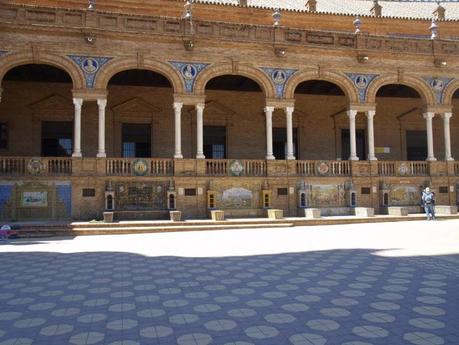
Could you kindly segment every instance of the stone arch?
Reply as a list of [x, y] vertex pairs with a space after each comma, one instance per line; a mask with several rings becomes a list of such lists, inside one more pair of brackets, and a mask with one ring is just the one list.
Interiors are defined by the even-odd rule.
[[449, 83], [444, 91], [443, 98], [443, 104], [448, 105], [452, 105], [453, 100], [453, 96], [456, 91], [459, 90], [459, 79], [455, 79]]
[[95, 85], [95, 89], [106, 89], [111, 78], [118, 73], [123, 71], [135, 69], [140, 69], [147, 70], [158, 73], [162, 75], [169, 80], [175, 93], [184, 93], [185, 88], [181, 77], [177, 71], [171, 66], [165, 63], [151, 59], [145, 58], [140, 65], [138, 59], [133, 57], [131, 58], [116, 58], [104, 65], [96, 76]]
[[427, 105], [433, 105], [436, 103], [434, 94], [430, 87], [423, 80], [416, 77], [410, 76], [405, 76], [400, 81], [398, 75], [394, 74], [395, 75], [389, 75], [377, 77], [370, 85], [367, 91], [367, 103], [376, 103], [376, 95], [379, 89], [383, 86], [391, 84], [399, 84], [407, 86], [412, 88], [417, 91], [426, 104]]
[[263, 71], [248, 65], [243, 64], [239, 64], [236, 66], [230, 63], [223, 63], [214, 65], [203, 70], [198, 76], [195, 83], [194, 93], [200, 95], [205, 95], [205, 87], [210, 80], [216, 77], [224, 75], [240, 75], [254, 80], [264, 92], [266, 98], [275, 98], [275, 92], [274, 87], [269, 78]]
[[294, 74], [287, 82], [285, 90], [285, 98], [290, 99], [294, 98], [295, 91], [298, 85], [304, 81], [313, 80], [321, 80], [330, 82], [335, 84], [341, 88], [350, 103], [359, 103], [358, 92], [352, 81], [344, 75], [335, 72], [323, 71], [319, 72], [318, 70], [311, 70], [309, 71], [300, 71]]
[[72, 81], [74, 89], [80, 89], [85, 87], [84, 76], [82, 72], [77, 65], [68, 58], [67, 57], [39, 52], [36, 57], [30, 52], [23, 52], [19, 53], [8, 54], [0, 59], [0, 83], [8, 71], [19, 66], [29, 64], [43, 64], [52, 66], [63, 70], [68, 73]]

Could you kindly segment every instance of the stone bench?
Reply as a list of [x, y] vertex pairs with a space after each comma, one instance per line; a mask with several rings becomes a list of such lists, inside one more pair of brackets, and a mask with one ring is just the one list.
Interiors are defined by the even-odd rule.
[[374, 215], [374, 208], [359, 207], [355, 207], [354, 212], [355, 210], [355, 216], [362, 217], [373, 217]]
[[408, 216], [408, 209], [407, 207], [403, 207], [392, 206], [388, 207], [388, 215], [393, 216]]
[[283, 219], [283, 210], [281, 209], [268, 209], [267, 211], [269, 220], [270, 219]]
[[170, 220], [175, 222], [176, 221], [181, 221], [181, 211], [176, 211], [176, 210], [174, 211], [169, 211], [170, 219]]
[[307, 218], [320, 218], [321, 216], [321, 210], [317, 208], [307, 208], [305, 209], [304, 210], [306, 219]]
[[441, 205], [436, 205], [435, 208], [435, 213], [437, 214], [446, 215], [450, 215], [457, 214], [458, 212], [458, 208], [457, 206]]
[[106, 223], [112, 223], [114, 218], [114, 212], [103, 212], [103, 221]]
[[224, 211], [222, 210], [211, 210], [211, 219], [214, 221], [224, 221], [225, 219]]

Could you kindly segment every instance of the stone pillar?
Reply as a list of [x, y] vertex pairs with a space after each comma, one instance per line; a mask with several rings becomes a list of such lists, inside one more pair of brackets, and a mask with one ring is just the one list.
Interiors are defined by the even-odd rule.
[[350, 140], [350, 155], [349, 160], [359, 160], [359, 157], [357, 157], [356, 148], [356, 134], [355, 121], [357, 113], [357, 111], [355, 110], [348, 110], [347, 113], [348, 118], [349, 116], [349, 120]]
[[107, 102], [107, 100], [105, 99], [98, 99], [97, 101], [99, 113], [98, 120], [98, 150], [97, 157], [100, 158], [105, 158], [106, 156], [105, 145], [105, 110]]
[[293, 132], [292, 117], [294, 109], [293, 107], [287, 107], [285, 108], [286, 114], [286, 120], [287, 140], [287, 160], [294, 160], [295, 158], [293, 148]]
[[266, 153], [266, 159], [268, 160], [272, 160], [276, 158], [273, 155], [273, 151], [272, 130], [272, 114], [274, 110], [274, 107], [270, 106], [266, 106], [264, 110], [265, 111], [266, 119], [266, 140], [267, 144]]
[[450, 129], [450, 118], [452, 117], [452, 113], [448, 112], [443, 114], [442, 114], [444, 130], [444, 134], [445, 152], [445, 161], [453, 161], [454, 159], [451, 154], [451, 150]]
[[428, 161], [436, 161], [434, 154], [433, 137], [433, 133], [432, 120], [435, 114], [432, 112], [427, 112], [423, 114], [423, 116], [426, 120], [427, 139], [427, 143], [428, 147], [427, 146], [428, 151], [428, 155], [426, 159]]
[[183, 104], [183, 103], [178, 102], [174, 102], [173, 107], [174, 107], [175, 117], [175, 151], [174, 158], [179, 159], [183, 158], [183, 156], [181, 150], [181, 111]]
[[197, 117], [197, 149], [196, 158], [199, 159], [205, 159], [205, 157], [203, 151], [203, 118], [204, 104], [198, 104], [196, 105]]
[[377, 160], [376, 155], [375, 157], [374, 136], [374, 122], [375, 110], [370, 110], [366, 112], [367, 120], [368, 150], [368, 159], [369, 161], [373, 160]]
[[74, 149], [72, 155], [72, 157], [82, 157], [81, 146], [81, 111], [83, 102], [83, 98], [73, 98], [74, 107]]

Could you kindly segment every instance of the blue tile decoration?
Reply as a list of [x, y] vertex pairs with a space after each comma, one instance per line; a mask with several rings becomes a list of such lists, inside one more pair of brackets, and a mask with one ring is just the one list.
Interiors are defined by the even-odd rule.
[[[152, 257], [122, 252], [84, 252], [67, 254], [54, 252], [0, 252], [2, 267], [0, 299], [0, 344], [169, 344], [264, 345], [302, 344], [364, 345], [458, 344], [459, 332], [457, 325], [459, 317], [457, 286], [459, 282], [459, 256], [386, 257], [374, 255], [373, 250], [337, 249], [332, 250], [236, 257], [199, 258], [181, 257]], [[16, 245], [27, 244], [18, 240]]]
[[0, 212], [5, 206], [5, 205], [11, 198], [13, 190], [13, 184], [0, 184]]
[[267, 74], [269, 78], [274, 84], [276, 93], [276, 97], [280, 98], [284, 97], [285, 86], [290, 77], [298, 70], [296, 69], [285, 69], [266, 67], [261, 67], [262, 70]]
[[366, 102], [366, 96], [368, 88], [373, 80], [380, 75], [374, 74], [362, 74], [350, 73], [346, 73], [346, 74], [352, 81], [357, 88], [358, 90], [359, 97], [359, 101], [362, 103]]
[[202, 70], [206, 68], [209, 64], [205, 63], [185, 62], [169, 61], [172, 66], [179, 72], [184, 82], [185, 86], [186, 92], [191, 93], [193, 92], [196, 78]]
[[437, 104], [438, 103], [439, 104], [443, 103], [444, 99], [444, 92], [449, 83], [454, 79], [452, 78], [438, 78], [424, 77], [424, 79], [431, 88], [435, 94]]
[[69, 183], [61, 184], [56, 184], [56, 188], [57, 194], [58, 199], [65, 204], [65, 209], [66, 207], [67, 214], [70, 218], [71, 214], [72, 206], [72, 190], [70, 182]]
[[71, 60], [76, 63], [83, 72], [85, 77], [86, 83], [86, 88], [93, 88], [96, 75], [105, 64], [113, 58], [109, 57], [95, 57], [89, 56], [67, 55]]

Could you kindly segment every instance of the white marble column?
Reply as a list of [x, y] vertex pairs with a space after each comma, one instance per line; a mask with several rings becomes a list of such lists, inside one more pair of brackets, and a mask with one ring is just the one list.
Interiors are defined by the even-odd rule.
[[74, 108], [74, 149], [72, 155], [72, 157], [82, 157], [81, 146], [81, 111], [83, 102], [83, 98], [73, 98]]
[[204, 104], [197, 104], [196, 106], [197, 118], [196, 124], [197, 128], [197, 149], [196, 158], [199, 159], [205, 159], [205, 157], [203, 151], [203, 118]]
[[435, 113], [431, 112], [427, 112], [423, 114], [423, 116], [426, 120], [427, 140], [427, 150], [428, 155], [426, 159], [428, 161], [436, 161], [434, 154], [433, 133], [432, 120], [435, 114]]
[[377, 160], [376, 156], [375, 156], [374, 135], [374, 122], [375, 110], [370, 110], [366, 112], [367, 119], [367, 123], [368, 149], [368, 160]]
[[266, 119], [266, 141], [267, 145], [266, 150], [266, 159], [268, 160], [272, 160], [276, 158], [273, 155], [273, 148], [272, 127], [272, 114], [274, 110], [274, 107], [270, 106], [266, 106], [264, 110], [265, 111]]
[[450, 128], [450, 119], [452, 116], [452, 112], [448, 112], [443, 114], [442, 113], [444, 131], [444, 135], [445, 153], [445, 161], [453, 161], [454, 159], [451, 154], [451, 149]]
[[295, 158], [293, 148], [293, 128], [292, 119], [294, 108], [295, 107], [287, 107], [285, 108], [286, 114], [286, 120], [287, 140], [287, 160], [294, 160]]
[[350, 155], [349, 160], [359, 160], [359, 157], [357, 156], [356, 147], [356, 130], [355, 123], [357, 112], [356, 110], [348, 110], [347, 113], [348, 118], [349, 116], [349, 120], [350, 140]]
[[175, 151], [174, 158], [179, 159], [183, 158], [182, 152], [181, 149], [181, 111], [183, 104], [183, 103], [178, 102], [174, 102], [173, 107], [174, 107], [175, 119]]
[[99, 99], [97, 100], [98, 108], [98, 150], [97, 157], [100, 158], [105, 158], [106, 156], [105, 145], [105, 112], [107, 101], [106, 99]]

